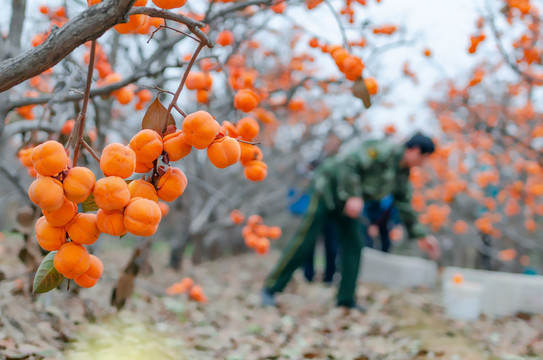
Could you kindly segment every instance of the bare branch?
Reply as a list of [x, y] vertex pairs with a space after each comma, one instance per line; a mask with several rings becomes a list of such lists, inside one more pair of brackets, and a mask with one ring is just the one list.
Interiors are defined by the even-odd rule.
[[28, 121], [19, 121], [7, 124], [4, 129], [3, 136], [4, 138], [8, 138], [20, 133], [33, 130], [38, 130], [45, 131], [49, 133], [57, 132], [59, 129], [55, 127], [50, 123], [48, 123], [38, 120], [32, 120]]
[[96, 40], [93, 40], [91, 46], [90, 56], [87, 77], [85, 91], [84, 95], [82, 108], [80, 113], [76, 121], [76, 125], [70, 136], [72, 137], [77, 128], [78, 134], [74, 149], [73, 162], [73, 166], [75, 167], [77, 163], [78, 153], [81, 145], [83, 141], [83, 137], [85, 124], [86, 113], [90, 96], [90, 89], [92, 81], [92, 76], [94, 69], [95, 56], [96, 48]]
[[22, 195], [22, 197], [25, 201], [30, 203], [29, 199], [27, 195], [27, 191], [22, 185], [18, 175], [13, 171], [7, 167], [4, 163], [0, 162], [0, 173], [3, 173], [8, 180], [13, 184]]
[[100, 162], [100, 157], [85, 140], [82, 140], [82, 144], [83, 146], [91, 155], [97, 162]]
[[[499, 51], [502, 57], [508, 66], [515, 72], [529, 82], [533, 82], [537, 80], [525, 72], [521, 70], [515, 62], [511, 60], [505, 49], [501, 40], [501, 37], [499, 33], [495, 23], [495, 19], [493, 15], [489, 15], [487, 20], [490, 25], [491, 31], [496, 42]], [[487, 6], [489, 9], [489, 13], [492, 14], [489, 5], [487, 1]]]
[[148, 43], [152, 40], [154, 36], [159, 30], [164, 29], [168, 29], [184, 35], [196, 41], [200, 42], [201, 41], [197, 38], [183, 31], [173, 28], [169, 26], [164, 25], [160, 25], [151, 35], [147, 42]]
[[[91, 90], [90, 97], [106, 95], [127, 85], [135, 82], [144, 77], [153, 77], [162, 73], [169, 65], [151, 72], [150, 68], [151, 66], [161, 53], [170, 48], [182, 38], [177, 37], [163, 44], [129, 76], [118, 82], [102, 87], [96, 88]], [[52, 102], [57, 103], [81, 100], [83, 97], [84, 92], [80, 92], [62, 96], [58, 96], [55, 94], [33, 98], [26, 98], [16, 101], [4, 103], [2, 107], [2, 110], [7, 112], [15, 108], [27, 105], [43, 104]]]
[[125, 16], [135, 0], [107, 0], [99, 4], [90, 7], [73, 18], [60, 28], [53, 27], [49, 36], [42, 44], [28, 51], [0, 63], [0, 92], [7, 90], [20, 83], [47, 70], [59, 62], [79, 46], [90, 40], [96, 39], [112, 27], [117, 24], [125, 21]]
[[259, 142], [253, 142], [247, 141], [240, 139], [235, 139], [239, 142], [251, 145], [258, 145], [261, 143]]
[[173, 108], [174, 108], [184, 117], [188, 116], [187, 115], [177, 104], [174, 104]]
[[151, 8], [143, 7], [135, 7], [130, 11], [129, 15], [138, 14], [143, 14], [148, 16], [161, 18], [174, 21], [185, 25], [189, 28], [191, 32], [195, 34], [202, 43], [211, 48], [214, 46], [212, 41], [200, 28], [205, 27], [205, 24], [183, 15], [173, 13], [168, 11]]
[[202, 42], [198, 47], [194, 53], [183, 75], [182, 79], [178, 88], [174, 95], [173, 99], [168, 107], [167, 112], [166, 119], [163, 126], [162, 132], [163, 134], [166, 130], [168, 122], [168, 118], [174, 105], [177, 105], [177, 101], [183, 88], [191, 68], [203, 47], [206, 45]]
[[324, 2], [327, 6], [334, 17], [341, 33], [344, 43], [344, 47], [348, 48], [351, 53], [353, 51], [352, 50], [344, 27], [336, 11], [330, 3], [329, 1], [325, 0], [324, 1]]
[[25, 16], [26, 4], [26, 0], [13, 0], [12, 5], [12, 13], [9, 31], [7, 39], [7, 46], [9, 47], [5, 53], [6, 59], [16, 54], [20, 51], [20, 43], [23, 27]]
[[274, 2], [271, 0], [254, 0], [252, 1], [240, 2], [221, 11], [217, 13], [207, 17], [202, 21], [207, 24], [208, 24], [214, 21], [219, 18], [224, 16], [230, 13], [243, 10], [248, 7], [254, 5], [262, 5], [271, 6]]

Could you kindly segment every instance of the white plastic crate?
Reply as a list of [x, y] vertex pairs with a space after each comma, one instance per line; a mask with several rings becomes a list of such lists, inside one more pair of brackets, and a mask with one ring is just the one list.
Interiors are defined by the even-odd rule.
[[[451, 283], [455, 274], [461, 274], [465, 281], [477, 283], [481, 285], [483, 289], [481, 297], [481, 309], [482, 313], [490, 317], [499, 317], [513, 315], [518, 312], [537, 313], [543, 313], [543, 276], [539, 276], [508, 273], [452, 267], [448, 267], [444, 269], [442, 278], [443, 282], [444, 296], [446, 286]], [[448, 301], [445, 296], [444, 303]]]
[[419, 258], [386, 253], [370, 248], [364, 248], [362, 254], [361, 279], [366, 282], [377, 283], [396, 288], [404, 288], [418, 286], [422, 286], [431, 287], [435, 286], [437, 277], [437, 266], [435, 262]]

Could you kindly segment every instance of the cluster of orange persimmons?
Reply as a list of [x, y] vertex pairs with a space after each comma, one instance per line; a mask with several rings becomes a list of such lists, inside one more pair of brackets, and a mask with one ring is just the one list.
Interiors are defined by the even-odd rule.
[[[92, 244], [97, 240], [100, 233], [97, 224], [97, 214], [78, 213], [77, 204], [83, 202], [92, 193], [95, 181], [95, 175], [89, 169], [82, 167], [77, 167], [67, 170], [69, 163], [69, 158], [64, 148], [60, 143], [51, 140], [35, 147], [30, 154], [30, 159], [38, 177], [29, 187], [28, 194], [31, 200], [42, 209], [43, 215], [36, 223], [35, 227], [36, 237], [41, 247], [48, 251], [57, 251], [54, 257], [54, 265], [58, 272], [83, 287], [90, 287], [95, 285], [103, 272], [103, 263], [95, 256], [89, 254], [84, 246]], [[67, 237], [72, 240], [67, 242]]]
[[[281, 237], [282, 231], [280, 227], [276, 226], [268, 226], [264, 224], [261, 216], [257, 215], [252, 215], [247, 218], [246, 225], [242, 228], [242, 234], [245, 244], [257, 253], [262, 255], [268, 252], [270, 245], [270, 239], [275, 240]], [[233, 223], [239, 225], [245, 223], [245, 215], [239, 210], [235, 209], [230, 213], [230, 217]]]
[[[261, 149], [251, 143], [259, 134], [260, 130], [260, 126], [257, 120], [249, 116], [241, 118], [236, 125], [228, 121], [223, 121], [219, 129], [219, 135], [213, 144], [208, 147], [208, 157], [211, 163], [219, 168], [224, 168], [235, 163], [239, 160], [244, 167], [244, 174], [246, 178], [252, 181], [261, 181], [265, 179], [267, 175], [267, 165], [262, 161], [263, 157]], [[245, 113], [254, 111], [257, 118], [267, 121], [268, 113], [264, 109], [256, 109], [260, 102], [259, 96], [250, 88], [245, 88], [238, 91], [234, 97], [233, 104], [235, 108]], [[197, 91], [197, 100], [200, 102], [207, 102], [208, 94], [212, 84], [212, 78], [208, 71], [201, 71], [199, 72], [192, 72], [188, 75], [185, 83], [188, 89]], [[213, 128], [217, 128], [218, 122], [209, 120], [209, 124], [213, 124]], [[183, 122], [186, 123], [187, 119]]]
[[185, 277], [180, 281], [172, 285], [166, 289], [166, 293], [171, 296], [181, 294], [187, 292], [190, 298], [195, 301], [203, 303], [207, 302], [207, 298], [203, 291], [202, 287], [198, 285], [195, 285], [193, 280], [189, 277]]
[[[56, 141], [50, 140], [32, 148], [21, 149], [18, 154], [20, 160], [36, 178], [29, 188], [28, 193], [31, 200], [42, 209], [44, 216], [37, 221], [35, 228], [37, 240], [42, 248], [48, 251], [57, 251], [54, 257], [54, 265], [58, 272], [83, 287], [94, 286], [102, 274], [103, 265], [98, 258], [88, 253], [84, 246], [94, 244], [101, 233], [119, 236], [129, 233], [139, 236], [150, 236], [155, 233], [163, 216], [168, 210], [168, 206], [158, 200], [169, 202], [176, 200], [186, 190], [187, 178], [180, 169], [169, 165], [169, 161], [176, 161], [188, 155], [193, 148], [206, 149], [210, 162], [218, 168], [224, 168], [236, 163], [242, 158], [247, 178], [258, 182], [267, 176], [267, 166], [261, 161], [262, 155], [259, 148], [241, 139], [252, 140], [258, 133], [258, 123], [252, 118], [241, 119], [236, 126], [227, 122], [222, 126], [206, 111], [197, 111], [184, 118], [181, 131], [170, 125], [164, 137], [153, 129], [143, 129], [132, 137], [128, 146], [118, 143], [111, 143], [104, 148], [100, 157], [100, 168], [105, 176], [97, 180], [95, 175], [90, 169], [80, 166], [70, 167], [70, 160], [64, 146]], [[78, 204], [90, 202], [97, 209], [96, 213], [78, 213]], [[135, 180], [125, 180], [135, 173], [149, 173], [152, 169], [154, 175]], [[205, 299], [194, 286], [192, 298]], [[161, 155], [167, 167], [157, 165]], [[235, 133], [235, 138], [227, 135]]]
[[360, 57], [350, 54], [348, 50], [344, 48], [339, 45], [332, 45], [334, 46], [327, 47], [327, 51], [335, 62], [338, 68], [345, 76], [349, 80], [353, 81], [361, 76], [365, 66]]
[[[338, 68], [345, 76], [346, 80], [354, 81], [361, 77], [365, 66], [361, 58], [352, 54], [346, 49], [339, 45], [333, 45], [321, 44], [317, 38], [311, 38], [309, 41], [309, 46], [315, 48], [320, 48], [322, 52], [330, 54], [330, 55], [336, 64]], [[378, 84], [374, 77], [366, 77], [364, 80], [365, 85], [370, 95], [375, 95], [378, 91]]]
[[[263, 181], [267, 176], [267, 165], [262, 161], [263, 157], [262, 152], [260, 148], [248, 142], [257, 136], [259, 132], [259, 125], [257, 121], [250, 117], [244, 117], [238, 121], [236, 125], [233, 124], [227, 121], [223, 121], [221, 129], [221, 133], [230, 135], [226, 137], [242, 140], [237, 142], [240, 148], [240, 153], [239, 160], [242, 166], [244, 166], [244, 174], [246, 178], [252, 181]], [[208, 151], [208, 156], [213, 163]], [[220, 167], [216, 164], [214, 163], [215, 166]], [[216, 141], [222, 141], [220, 139]]]
[[[211, 145], [207, 144], [201, 147], [193, 146], [202, 149], [207, 147], [208, 157], [211, 163], [219, 168], [224, 168], [239, 161], [244, 167], [244, 176], [251, 181], [263, 181], [267, 175], [267, 165], [262, 161], [263, 157], [261, 149], [251, 143], [259, 134], [260, 128], [258, 121], [249, 116], [243, 117], [235, 124], [224, 120], [220, 126], [207, 112], [199, 111], [192, 116], [206, 118], [206, 123], [210, 130], [210, 134], [220, 134]], [[258, 95], [251, 89], [247, 88], [239, 90], [234, 97], [233, 103], [235, 108], [243, 112], [247, 113], [256, 109], [260, 102]], [[207, 71], [189, 73], [186, 82], [187, 89], [199, 91], [197, 97], [200, 97], [200, 92], [204, 92], [207, 100], [207, 93], [212, 83], [211, 75]], [[183, 127], [192, 128], [190, 115], [183, 121]], [[260, 111], [255, 114], [260, 118]]]

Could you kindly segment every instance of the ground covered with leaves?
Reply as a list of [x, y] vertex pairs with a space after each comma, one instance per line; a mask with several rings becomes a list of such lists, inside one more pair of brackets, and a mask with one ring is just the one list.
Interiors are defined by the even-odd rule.
[[[392, 359], [439, 359], [472, 360], [493, 359], [538, 359], [543, 357], [543, 316], [518, 316], [497, 320], [483, 319], [470, 323], [450, 321], [443, 316], [438, 290], [393, 290], [370, 284], [360, 284], [357, 296], [368, 307], [368, 313], [348, 312], [334, 307], [335, 287], [319, 283], [307, 284], [298, 273], [285, 293], [278, 296], [279, 309], [259, 307], [259, 292], [264, 278], [278, 256], [277, 251], [262, 257], [252, 254], [226, 258], [194, 267], [187, 263], [180, 273], [165, 268], [168, 253], [166, 246], [157, 244], [152, 254], [152, 274], [137, 279], [135, 292], [125, 308], [119, 313], [109, 305], [110, 293], [122, 267], [130, 256], [130, 249], [113, 243], [105, 245], [101, 255], [107, 268], [102, 279], [95, 288], [76, 291], [57, 290], [37, 298], [28, 293], [24, 266], [15, 256], [20, 244], [15, 238], [7, 237], [0, 248], [0, 270], [7, 276], [0, 284], [0, 357], [7, 359], [205, 359]], [[190, 301], [186, 295], [166, 296], [165, 289], [185, 276], [190, 276], [203, 287], [209, 301], [205, 304]]]

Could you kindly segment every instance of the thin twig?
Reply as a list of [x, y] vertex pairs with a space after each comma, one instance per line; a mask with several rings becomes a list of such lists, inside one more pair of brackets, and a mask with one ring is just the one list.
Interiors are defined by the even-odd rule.
[[165, 93], [169, 94], [173, 96], [174, 94], [173, 92], [169, 91], [159, 87], [160, 86], [152, 86], [142, 85], [143, 87], [156, 90], [161, 93]]
[[94, 69], [95, 56], [96, 48], [96, 40], [92, 40], [91, 45], [89, 63], [86, 84], [85, 91], [82, 108], [80, 113], [76, 122], [78, 125], [78, 136], [75, 145], [73, 159], [73, 167], [77, 166], [77, 158], [79, 153], [79, 149], [82, 143], [83, 139], [85, 121], [86, 113], [90, 96], [90, 91], [92, 80], [92, 76]]
[[342, 35], [344, 43], [344, 46], [349, 49], [349, 52], [352, 52], [352, 49], [349, 43], [346, 33], [345, 29], [336, 11], [333, 7], [329, 2], [328, 0], [324, 0], [324, 3], [328, 6], [336, 21]]
[[148, 43], [151, 41], [154, 36], [156, 32], [163, 28], [171, 30], [184, 35], [194, 40], [199, 42], [200, 40], [197, 38], [185, 32], [171, 27], [166, 25], [160, 25], [151, 35], [147, 42]]
[[202, 41], [198, 46], [191, 59], [183, 75], [183, 77], [177, 90], [167, 110], [167, 116], [166, 114], [164, 125], [163, 123], [162, 134], [166, 131], [168, 123], [168, 119], [171, 113], [172, 108], [176, 105], [177, 101], [184, 86], [187, 77], [198, 55], [205, 45]]
[[216, 2], [216, 0], [211, 0], [209, 3], [209, 5], [204, 17], [204, 19], [207, 19], [209, 16], [212, 10], [213, 6]]
[[27, 195], [28, 193], [26, 189], [22, 186], [20, 179], [17, 173], [12, 171], [10, 168], [14, 168], [10, 166], [9, 168], [2, 162], [0, 162], [0, 173], [3, 173], [8, 180], [12, 183], [21, 194], [23, 199], [27, 202], [30, 203], [29, 199]]
[[96, 161], [100, 162], [100, 157], [84, 139], [82, 142], [83, 147], [89, 152]]
[[525, 78], [529, 82], [533, 82], [537, 80], [528, 74], [524, 72], [518, 67], [516, 63], [511, 60], [504, 47], [502, 41], [495, 23], [495, 20], [491, 10], [490, 5], [487, 0], [486, 4], [489, 11], [488, 23], [490, 24], [491, 31], [496, 42], [499, 51], [504, 60], [511, 69], [519, 75]]
[[208, 24], [220, 17], [222, 17], [232, 12], [244, 10], [246, 8], [253, 5], [262, 5], [271, 6], [273, 2], [272, 0], [255, 0], [253, 1], [247, 1], [238, 3], [223, 10], [211, 16], [207, 16], [203, 21], [204, 23]]
[[251, 142], [240, 139], [235, 139], [239, 142], [240, 142], [252, 145], [258, 145], [261, 143], [259, 142]]
[[186, 25], [193, 34], [202, 42], [209, 47], [212, 48], [214, 45], [212, 41], [200, 28], [204, 28], [206, 24], [195, 20], [189, 17], [182, 15], [173, 13], [168, 11], [145, 7], [135, 7], [130, 10], [129, 15], [142, 14], [147, 15], [153, 17], [161, 18], [171, 20]]
[[187, 115], [182, 109], [181, 110], [177, 104], [175, 104], [174, 107], [182, 116], [186, 117]]

